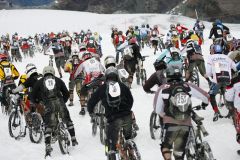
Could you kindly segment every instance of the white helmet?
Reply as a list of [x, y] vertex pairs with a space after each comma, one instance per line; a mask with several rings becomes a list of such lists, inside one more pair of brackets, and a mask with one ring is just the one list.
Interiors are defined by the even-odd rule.
[[112, 65], [116, 66], [116, 62], [115, 57], [111, 56], [107, 56], [104, 61], [105, 67], [107, 68], [111, 65]]
[[26, 72], [28, 79], [33, 73], [37, 73], [37, 69], [35, 65], [31, 63], [30, 63], [26, 65]]
[[53, 67], [51, 66], [46, 66], [45, 68], [44, 66], [43, 72], [43, 76], [47, 75], [45, 74], [50, 74], [54, 76], [55, 75], [55, 71]]
[[76, 49], [75, 48], [72, 52], [72, 56], [71, 54], [72, 58], [75, 56], [79, 57], [79, 51]]

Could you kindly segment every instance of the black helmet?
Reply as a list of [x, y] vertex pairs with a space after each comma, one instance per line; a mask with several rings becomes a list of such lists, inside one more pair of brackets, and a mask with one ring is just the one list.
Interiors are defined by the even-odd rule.
[[167, 68], [167, 65], [165, 61], [161, 60], [159, 60], [157, 59], [153, 64], [156, 71], [158, 70], [162, 70]]
[[105, 76], [106, 80], [115, 81], [119, 81], [119, 77], [117, 68], [116, 68], [112, 66], [111, 66], [107, 68], [105, 72]]
[[178, 80], [178, 81], [182, 80], [182, 68], [178, 65], [173, 65], [175, 64], [170, 65], [170, 63], [167, 67], [166, 72], [167, 81]]

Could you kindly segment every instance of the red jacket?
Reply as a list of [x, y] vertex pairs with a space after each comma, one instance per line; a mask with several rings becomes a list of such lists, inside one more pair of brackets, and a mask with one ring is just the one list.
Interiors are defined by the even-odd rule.
[[126, 38], [124, 35], [117, 35], [114, 39], [114, 44], [118, 46], [119, 45], [125, 42]]
[[176, 26], [176, 30], [177, 30], [179, 34], [182, 34], [184, 30], [188, 30], [189, 29], [183, 26]]

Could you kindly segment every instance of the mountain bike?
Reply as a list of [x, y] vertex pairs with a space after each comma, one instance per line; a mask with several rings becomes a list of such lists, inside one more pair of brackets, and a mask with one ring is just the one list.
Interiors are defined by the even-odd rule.
[[[94, 115], [93, 114], [91, 121], [92, 119], [92, 135], [95, 136], [97, 132], [97, 129], [98, 125], [100, 129], [100, 127], [101, 115], [100, 117], [96, 115], [97, 114], [103, 115], [104, 107], [102, 106], [102, 102], [100, 101], [101, 102], [97, 102], [99, 103], [95, 106], [94, 111], [95, 114]], [[101, 141], [101, 138], [100, 139]], [[101, 142], [102, 144], [102, 141]]]
[[[199, 72], [197, 68], [195, 66], [194, 68], [190, 76], [190, 77], [189, 81], [199, 87], [200, 83], [199, 76]], [[188, 69], [187, 63], [185, 63], [187, 62], [183, 63], [183, 69], [185, 73], [185, 77], [184, 78], [186, 77], [186, 73]]]
[[202, 134], [204, 137], [209, 135], [208, 134], [202, 123], [202, 120], [203, 122], [204, 118], [198, 116], [194, 111], [194, 110], [198, 110], [201, 109], [201, 106], [195, 106], [197, 107], [193, 107], [192, 114], [192, 118], [193, 120], [196, 124], [196, 128], [191, 128], [185, 152], [186, 152], [186, 156], [187, 160], [215, 160], [210, 146], [207, 141], [203, 141], [203, 139]]
[[[124, 132], [123, 127], [125, 126], [121, 126], [121, 129], [119, 130], [118, 139], [118, 143], [116, 144], [117, 148], [117, 151], [115, 153], [115, 157], [116, 157], [120, 160], [141, 160], [141, 156], [139, 152], [136, 144], [132, 139], [126, 140], [124, 135], [123, 132]], [[108, 160], [112, 160], [110, 156], [109, 156], [111, 153], [111, 151], [109, 152], [108, 153], [106, 148], [106, 155], [108, 155]]]
[[161, 52], [162, 52], [163, 49], [165, 49], [165, 46], [163, 42], [163, 37], [166, 35], [160, 34], [160, 36], [158, 38], [158, 46]]
[[156, 139], [160, 139], [162, 135], [162, 126], [163, 124], [162, 119], [154, 110], [151, 114], [150, 119], [150, 132], [151, 138], [155, 140]]
[[[43, 121], [41, 115], [38, 113], [37, 112], [29, 113], [25, 115], [23, 105], [23, 98], [25, 94], [23, 93], [19, 93], [15, 95], [13, 94], [10, 95], [11, 99], [11, 102], [13, 106], [13, 110], [10, 115], [9, 118], [8, 124], [9, 132], [10, 136], [16, 139], [27, 136], [26, 135], [26, 130], [28, 127], [29, 131], [29, 135], [31, 142], [36, 143], [40, 143], [42, 139], [43, 135]], [[19, 126], [19, 130], [18, 128]]]
[[55, 112], [55, 117], [56, 123], [54, 124], [56, 124], [53, 129], [53, 131], [51, 135], [52, 139], [51, 137], [51, 143], [53, 144], [57, 141], [58, 141], [59, 147], [62, 154], [67, 154], [69, 153], [70, 139], [66, 124], [63, 121], [60, 113], [58, 111], [56, 114]]
[[143, 61], [144, 62], [146, 57], [150, 57], [148, 56], [142, 56], [143, 59], [138, 61], [138, 63], [136, 67], [136, 76], [137, 84], [140, 85], [140, 82], [142, 86], [145, 85], [146, 79], [147, 81], [147, 76], [146, 71], [143, 65]]

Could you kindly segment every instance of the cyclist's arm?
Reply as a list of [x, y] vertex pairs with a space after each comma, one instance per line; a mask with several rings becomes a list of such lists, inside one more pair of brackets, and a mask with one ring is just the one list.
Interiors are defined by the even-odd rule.
[[154, 91], [151, 91], [151, 89], [154, 85], [158, 84], [159, 86], [158, 81], [158, 80], [156, 72], [152, 74], [149, 79], [148, 78], [143, 87], [144, 91], [148, 93], [152, 93]]
[[104, 93], [103, 93], [106, 89], [106, 84], [105, 84], [101, 86], [93, 93], [92, 94], [87, 104], [87, 109], [89, 113], [90, 114], [94, 113], [94, 108], [99, 101], [100, 101], [102, 96]]
[[203, 103], [208, 104], [209, 104], [209, 98], [210, 98], [208, 93], [202, 89], [191, 83], [188, 83], [188, 85], [189, 85], [191, 89], [190, 93], [192, 96], [193, 97], [200, 99]]
[[230, 85], [226, 87], [225, 98], [227, 102], [233, 102], [234, 100], [235, 91], [234, 86], [234, 78], [233, 80], [232, 78], [231, 83]]
[[66, 103], [68, 100], [70, 96], [70, 94], [64, 82], [60, 79], [58, 79], [60, 87], [60, 90], [62, 94], [64, 102]]
[[18, 71], [14, 65], [12, 64], [11, 63], [11, 68], [13, 75], [12, 75], [14, 79], [14, 80], [19, 78], [20, 75]]
[[165, 107], [162, 95], [162, 91], [164, 87], [165, 89], [165, 86], [163, 85], [161, 86], [160, 87], [156, 93], [154, 99], [153, 108], [154, 106], [154, 111], [162, 117], [165, 115], [164, 111], [164, 107]]

